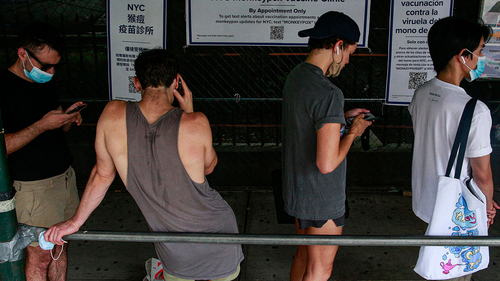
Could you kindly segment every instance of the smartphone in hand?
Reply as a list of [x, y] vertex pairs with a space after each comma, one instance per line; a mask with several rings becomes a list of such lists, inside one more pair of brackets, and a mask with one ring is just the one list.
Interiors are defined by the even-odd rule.
[[[379, 119], [380, 118], [376, 116], [371, 113], [362, 113], [365, 115], [364, 118], [365, 120], [370, 121], [374, 121]], [[350, 125], [352, 124], [353, 120], [356, 117], [351, 117], [346, 119], [347, 124]]]
[[183, 90], [181, 78], [179, 77], [178, 81], [178, 85], [177, 90], [182, 96], [184, 95]]
[[87, 104], [83, 104], [83, 105], [78, 106], [67, 112], [66, 113], [66, 114], [70, 114], [81, 111], [82, 110], [87, 107]]
[[374, 121], [379, 119], [379, 117], [377, 117], [371, 113], [363, 113], [365, 114], [364, 119], [368, 121]]
[[[179, 77], [177, 82], [178, 84], [178, 86], [176, 90], [177, 90], [182, 97], [184, 94], [183, 90], [182, 89], [182, 83], [180, 77]], [[172, 104], [175, 107], [180, 107], [180, 105], [176, 97], [174, 95], [174, 100]]]

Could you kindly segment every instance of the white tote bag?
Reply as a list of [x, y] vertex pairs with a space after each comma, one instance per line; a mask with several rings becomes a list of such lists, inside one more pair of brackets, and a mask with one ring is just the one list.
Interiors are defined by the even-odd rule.
[[[448, 164], [446, 175], [439, 177], [436, 201], [432, 217], [425, 234], [432, 236], [488, 236], [486, 205], [486, 198], [472, 178], [464, 182], [460, 178], [460, 172], [462, 167], [470, 124], [476, 100], [472, 100], [467, 105], [462, 116]], [[488, 267], [489, 261], [489, 252], [488, 247], [480, 246], [425, 246], [421, 247], [415, 270], [419, 275], [428, 280], [444, 280], [468, 275]], [[460, 146], [455, 173], [455, 178], [449, 177], [457, 152]]]
[[[461, 180], [449, 177], [441, 176], [439, 179], [439, 184], [437, 197], [433, 215], [425, 235], [451, 236], [488, 236], [486, 206], [486, 197], [471, 179], [468, 185], [472, 188], [472, 193]], [[489, 254], [488, 247], [480, 246], [450, 246], [425, 246], [421, 247], [417, 264], [414, 270], [425, 279], [430, 280], [442, 280], [460, 277], [487, 268], [489, 263]]]

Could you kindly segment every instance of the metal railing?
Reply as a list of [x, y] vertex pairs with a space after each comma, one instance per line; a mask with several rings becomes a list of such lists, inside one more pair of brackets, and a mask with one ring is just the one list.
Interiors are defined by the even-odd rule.
[[251, 234], [223, 234], [201, 233], [169, 233], [147, 232], [117, 232], [95, 231], [79, 231], [73, 234], [65, 236], [63, 240], [77, 240], [127, 242], [145, 242], [194, 243], [227, 244], [268, 245], [328, 245], [351, 246], [447, 246], [451, 245], [462, 246], [500, 246], [500, 237], [470, 236], [459, 236], [455, 237], [447, 236], [356, 236], [312, 235], [293, 235]]

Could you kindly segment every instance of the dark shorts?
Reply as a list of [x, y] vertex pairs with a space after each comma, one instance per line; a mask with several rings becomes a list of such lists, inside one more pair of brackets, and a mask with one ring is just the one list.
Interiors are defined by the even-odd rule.
[[[308, 220], [298, 219], [299, 225], [299, 227], [301, 230], [306, 228], [307, 227], [311, 227], [320, 228], [329, 220]], [[335, 219], [332, 219], [338, 227], [343, 227], [345, 224], [345, 217], [344, 215], [340, 217]]]

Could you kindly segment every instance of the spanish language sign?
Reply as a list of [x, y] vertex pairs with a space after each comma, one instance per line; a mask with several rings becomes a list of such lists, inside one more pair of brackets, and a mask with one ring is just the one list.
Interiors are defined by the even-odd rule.
[[357, 47], [367, 47], [369, 26], [370, 0], [209, 0], [186, 0], [187, 26], [187, 45], [263, 45], [286, 46], [307, 46], [308, 38], [299, 38], [298, 31], [314, 27], [317, 18], [328, 11], [338, 11], [347, 14], [359, 25], [361, 36]]
[[109, 90], [110, 100], [117, 99], [124, 100], [137, 101], [141, 101], [141, 95], [134, 86], [133, 79], [135, 75], [134, 62], [138, 54], [144, 50], [151, 49], [157, 47], [164, 48], [166, 37], [166, 0], [108, 0], [107, 5], [108, 50], [108, 68]]
[[433, 78], [436, 74], [433, 69], [433, 64], [428, 51], [427, 36], [430, 27], [438, 20], [452, 15], [453, 1], [449, 0], [410, 1], [392, 0], [391, 8], [390, 23], [388, 68], [386, 94], [386, 103], [394, 105], [406, 105], [410, 103], [413, 96], [414, 90], [427, 81]]
[[481, 15], [484, 23], [492, 28], [493, 32], [493, 36], [486, 45], [482, 52], [486, 58], [486, 65], [483, 74], [479, 77], [484, 78], [500, 78], [500, 1], [494, 0], [483, 0], [482, 7], [482, 11]]

